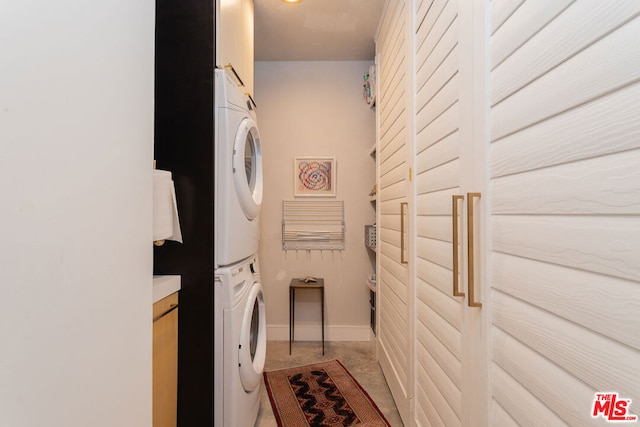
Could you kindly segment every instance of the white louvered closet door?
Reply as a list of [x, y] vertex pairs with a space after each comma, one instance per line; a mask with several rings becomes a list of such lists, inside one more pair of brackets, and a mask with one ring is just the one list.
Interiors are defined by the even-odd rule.
[[483, 4], [475, 0], [415, 0], [415, 92], [416, 196], [415, 363], [414, 425], [479, 426], [487, 425], [487, 297], [485, 276], [486, 216], [484, 153], [486, 113], [483, 76], [484, 54], [488, 46], [481, 30], [485, 24]]
[[[380, 84], [388, 89], [387, 112], [406, 107], [409, 117], [380, 112], [380, 148], [389, 150], [381, 163], [381, 227], [387, 241], [381, 249], [379, 274], [385, 279], [380, 317], [388, 335], [379, 337], [379, 356], [392, 390], [404, 387], [402, 397], [394, 392], [406, 425], [487, 426], [582, 426], [607, 424], [603, 417], [592, 418], [594, 394], [612, 392], [632, 401], [631, 414], [640, 415], [640, 131], [640, 3], [636, 0], [605, 2], [593, 0], [407, 0], [390, 2], [395, 9], [411, 8], [410, 19], [385, 21], [376, 47], [389, 58], [398, 59], [393, 69], [382, 70]], [[392, 204], [407, 198], [416, 217], [409, 220], [413, 245], [408, 269], [389, 261], [399, 257], [399, 208]], [[407, 178], [392, 179], [394, 151], [413, 149], [415, 194], [401, 195]], [[458, 285], [463, 296], [454, 296], [454, 247], [458, 247]], [[471, 270], [476, 289], [472, 302], [482, 302], [482, 307], [469, 306]], [[402, 24], [412, 26], [406, 39], [400, 37]], [[481, 193], [472, 199], [473, 217], [468, 218], [470, 193]], [[400, 149], [393, 138], [406, 132]], [[454, 199], [457, 194], [458, 216], [454, 223]], [[475, 263], [468, 264], [471, 241]], [[469, 222], [474, 225], [474, 237], [470, 239]], [[402, 349], [413, 351], [402, 357]]]
[[596, 392], [617, 392], [620, 399], [631, 399], [630, 413], [640, 416], [640, 3], [636, 0], [608, 2], [584, 0], [530, 0], [522, 2], [492, 1], [491, 70], [490, 104], [492, 247], [491, 263], [492, 289], [492, 396], [490, 412], [494, 425], [599, 426], [608, 424], [603, 417], [592, 418], [594, 397]]
[[[407, 8], [404, 0], [389, 0], [387, 4], [377, 41], [378, 91], [376, 110], [378, 117], [378, 159], [379, 163], [378, 224], [378, 288], [377, 292], [378, 316], [377, 352], [380, 363], [404, 424], [410, 426], [410, 401], [412, 389], [412, 345], [411, 334], [412, 312], [412, 295], [409, 265], [402, 260], [409, 257], [408, 226], [409, 215], [408, 210], [411, 205], [411, 184], [409, 180], [409, 170], [412, 153], [410, 132], [408, 128], [409, 113], [408, 96], [409, 88], [407, 54], [409, 36], [407, 25]], [[400, 211], [405, 208], [404, 219]]]

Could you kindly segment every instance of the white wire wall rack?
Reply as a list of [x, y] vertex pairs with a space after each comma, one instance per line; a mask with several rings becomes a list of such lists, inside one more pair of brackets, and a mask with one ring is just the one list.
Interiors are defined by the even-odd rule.
[[282, 245], [284, 250], [321, 250], [325, 249], [336, 250], [342, 250], [345, 246], [345, 236], [344, 205], [343, 201], [325, 201], [308, 200], [303, 201], [283, 201], [282, 238]]

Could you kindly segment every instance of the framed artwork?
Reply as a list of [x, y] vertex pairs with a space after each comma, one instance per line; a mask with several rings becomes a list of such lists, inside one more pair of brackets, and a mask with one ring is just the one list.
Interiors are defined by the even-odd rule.
[[294, 196], [299, 197], [336, 197], [336, 161], [334, 157], [296, 157], [294, 160]]

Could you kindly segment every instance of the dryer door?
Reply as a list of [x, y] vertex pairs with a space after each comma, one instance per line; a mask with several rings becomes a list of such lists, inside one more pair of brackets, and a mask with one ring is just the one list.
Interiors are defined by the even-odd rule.
[[250, 392], [260, 385], [266, 357], [266, 324], [264, 300], [263, 296], [262, 287], [259, 282], [254, 282], [250, 290], [242, 322], [240, 334], [239, 363], [240, 378], [243, 387], [246, 392]]
[[262, 170], [262, 160], [260, 138], [256, 124], [251, 118], [245, 118], [241, 123], [237, 131], [234, 143], [233, 158], [233, 174], [236, 191], [241, 207], [246, 217], [250, 220], [254, 219], [259, 213], [262, 200], [263, 183]]

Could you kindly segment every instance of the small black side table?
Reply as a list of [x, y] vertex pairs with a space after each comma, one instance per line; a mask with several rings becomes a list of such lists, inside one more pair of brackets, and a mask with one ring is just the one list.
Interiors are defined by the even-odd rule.
[[305, 283], [303, 278], [293, 278], [290, 283], [289, 288], [289, 301], [290, 317], [289, 315], [290, 324], [289, 354], [291, 354], [292, 343], [295, 339], [294, 331], [295, 313], [295, 295], [296, 289], [319, 289], [321, 298], [321, 320], [322, 342], [322, 354], [325, 355], [324, 342], [324, 279], [317, 277], [315, 282], [309, 282]]

